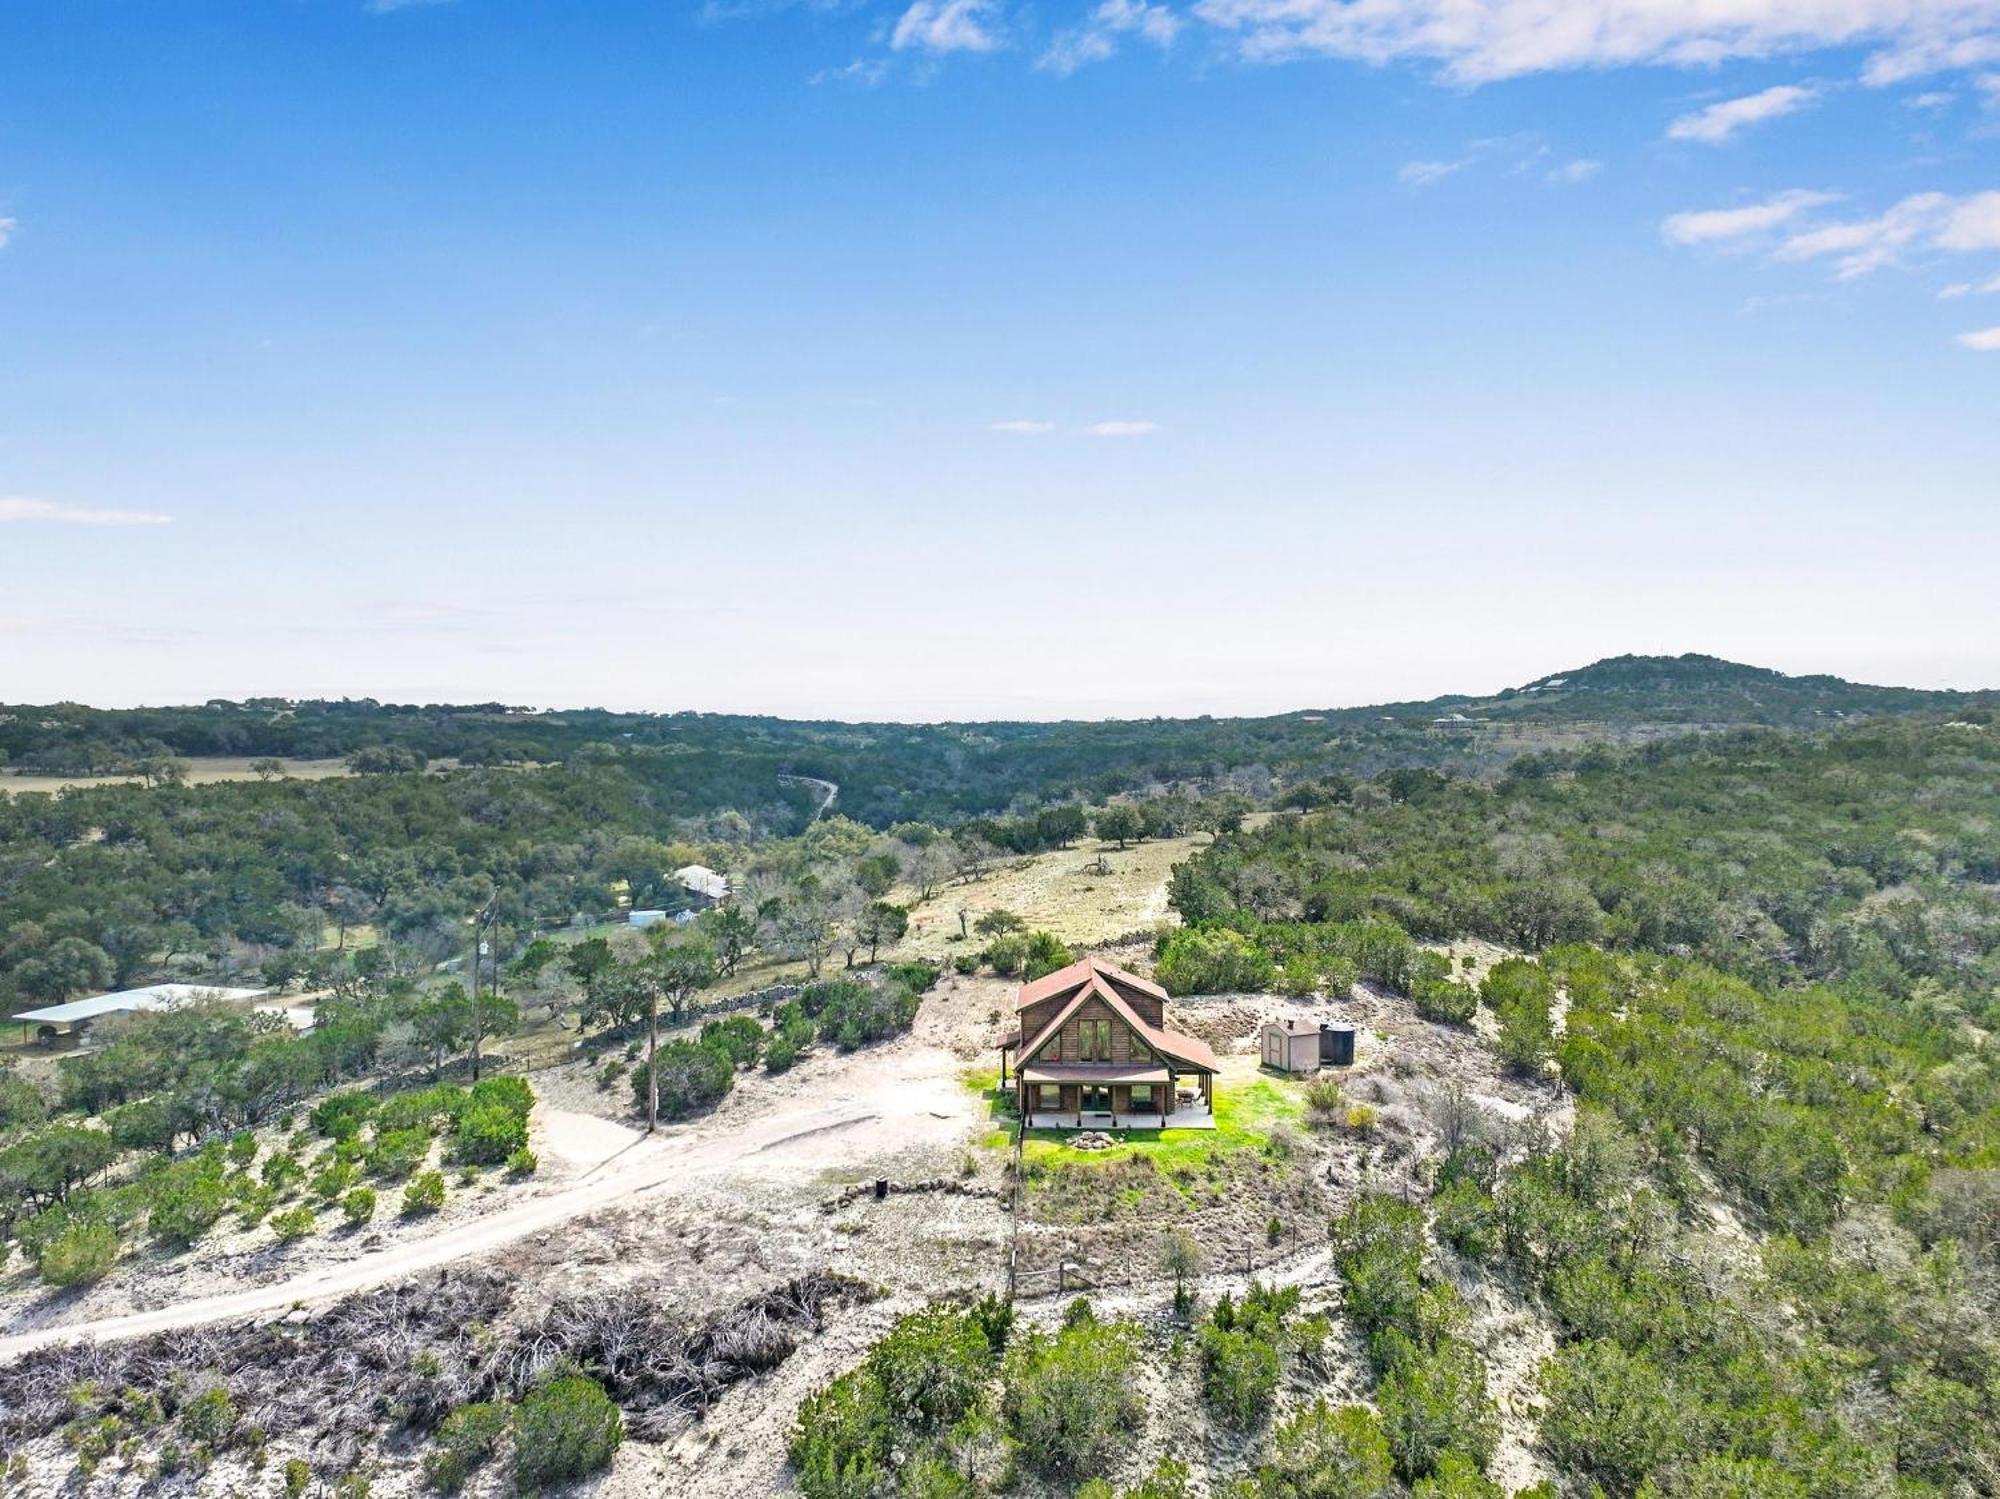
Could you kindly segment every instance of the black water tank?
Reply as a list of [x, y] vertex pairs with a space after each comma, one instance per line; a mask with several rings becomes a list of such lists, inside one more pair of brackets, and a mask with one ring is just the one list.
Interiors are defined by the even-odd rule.
[[1343, 1024], [1323, 1024], [1320, 1028], [1320, 1060], [1322, 1065], [1349, 1066], [1353, 1064], [1355, 1052], [1355, 1026]]

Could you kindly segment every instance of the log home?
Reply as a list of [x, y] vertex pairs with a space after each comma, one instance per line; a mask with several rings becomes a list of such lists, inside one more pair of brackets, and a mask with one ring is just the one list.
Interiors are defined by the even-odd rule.
[[1208, 1045], [1165, 1027], [1165, 990], [1143, 979], [1090, 957], [1024, 985], [1017, 1000], [1016, 1033], [1002, 1044], [1002, 1086], [1009, 1084], [1010, 1065], [1024, 1125], [1045, 1128], [1213, 1128], [1213, 1086], [1218, 1064]]

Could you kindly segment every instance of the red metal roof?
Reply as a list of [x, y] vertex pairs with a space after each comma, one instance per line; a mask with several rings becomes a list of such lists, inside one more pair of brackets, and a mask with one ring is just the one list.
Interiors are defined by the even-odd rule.
[[1017, 1010], [1053, 997], [1063, 995], [1097, 977], [1110, 978], [1164, 1001], [1169, 998], [1163, 988], [1138, 976], [1092, 957], [1087, 957], [1022, 986], [1017, 999]]
[[1156, 1053], [1196, 1069], [1212, 1073], [1219, 1070], [1215, 1055], [1206, 1044], [1190, 1036], [1146, 1024], [1109, 982], [1093, 971], [1083, 985], [1022, 1050], [1023, 1067], [1033, 1066], [1033, 1056], [1087, 998], [1095, 996], [1105, 1001]]

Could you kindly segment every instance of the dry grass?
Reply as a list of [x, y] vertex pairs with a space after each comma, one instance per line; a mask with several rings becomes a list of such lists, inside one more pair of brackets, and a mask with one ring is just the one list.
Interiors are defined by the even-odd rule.
[[[958, 942], [960, 909], [965, 910], [968, 929], [984, 913], [1004, 909], [1022, 917], [1029, 927], [1047, 930], [1073, 946], [1092, 946], [1177, 919], [1167, 908], [1167, 882], [1172, 867], [1209, 842], [1206, 834], [1134, 844], [1124, 850], [1087, 838], [1071, 849], [1003, 860], [987, 876], [972, 883], [951, 885], [912, 910], [910, 934], [895, 950], [894, 957], [945, 958], [983, 946], [976, 933]], [[914, 903], [915, 892], [905, 887], [891, 898]], [[1101, 854], [1109, 873], [1094, 871]]]
[[[0, 772], [0, 793], [54, 792], [73, 787], [78, 788], [137, 782], [141, 777], [129, 775], [79, 776], [42, 775]], [[253, 757], [201, 757], [187, 760], [189, 784], [201, 785], [223, 782], [256, 780], [260, 778], [251, 768]], [[285, 760], [285, 777], [314, 780], [348, 775], [347, 767], [342, 759]]]

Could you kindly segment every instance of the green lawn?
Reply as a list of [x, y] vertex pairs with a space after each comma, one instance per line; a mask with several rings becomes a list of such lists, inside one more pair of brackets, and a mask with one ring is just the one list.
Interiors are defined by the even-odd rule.
[[[1180, 1167], [1200, 1167], [1220, 1153], [1266, 1147], [1273, 1127], [1300, 1119], [1305, 1108], [1297, 1086], [1263, 1076], [1243, 1082], [1217, 1082], [1214, 1098], [1215, 1130], [1135, 1130], [1123, 1131], [1121, 1144], [1105, 1151], [1078, 1151], [1069, 1144], [1070, 1131], [1029, 1130], [1022, 1154], [1031, 1175], [1037, 1170], [1110, 1165], [1145, 1154], [1159, 1170], [1170, 1173]], [[996, 1138], [1003, 1146], [1012, 1136], [1003, 1133]], [[989, 1075], [997, 1086], [997, 1074]]]

